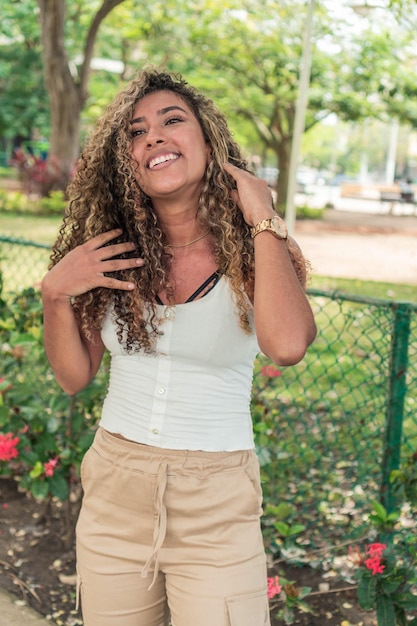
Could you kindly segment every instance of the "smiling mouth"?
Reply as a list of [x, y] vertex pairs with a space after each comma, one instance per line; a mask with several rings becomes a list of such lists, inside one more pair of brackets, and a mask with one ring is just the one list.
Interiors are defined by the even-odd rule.
[[150, 161], [148, 164], [148, 168], [151, 169], [155, 168], [156, 166], [169, 161], [173, 161], [178, 159], [180, 155], [176, 154], [172, 153], [173, 154], [168, 154], [159, 156], [152, 159]]

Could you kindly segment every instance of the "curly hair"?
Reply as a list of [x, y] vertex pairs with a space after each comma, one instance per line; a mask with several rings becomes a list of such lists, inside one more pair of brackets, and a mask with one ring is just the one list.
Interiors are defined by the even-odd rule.
[[136, 244], [135, 256], [140, 256], [146, 261], [142, 267], [114, 272], [112, 276], [135, 284], [137, 288], [131, 291], [96, 288], [73, 299], [74, 311], [84, 335], [91, 339], [93, 330], [99, 330], [110, 304], [114, 307], [119, 339], [123, 338], [129, 351], [141, 349], [152, 353], [156, 336], [161, 334], [161, 322], [157, 316], [155, 302], [157, 293], [162, 287], [171, 299], [173, 291], [169, 278], [171, 256], [164, 248], [166, 240], [149, 198], [140, 187], [135, 176], [135, 165], [132, 155], [132, 136], [130, 124], [135, 104], [148, 94], [163, 90], [172, 91], [190, 107], [199, 122], [205, 139], [211, 150], [212, 159], [207, 167], [202, 185], [197, 212], [198, 222], [211, 233], [214, 243], [214, 253], [220, 273], [228, 277], [235, 297], [241, 328], [250, 333], [248, 314], [250, 307], [247, 296], [253, 294], [254, 272], [254, 250], [249, 228], [231, 193], [235, 185], [234, 180], [223, 170], [222, 163], [229, 162], [249, 172], [238, 145], [233, 139], [224, 116], [212, 101], [192, 87], [179, 75], [151, 68], [140, 71], [115, 98], [105, 111], [86, 143], [79, 160], [75, 175], [67, 190], [69, 201], [58, 236], [52, 250], [50, 268], [56, 264], [73, 248], [106, 231], [116, 228], [121, 228], [124, 234], [111, 242], [132, 241]]

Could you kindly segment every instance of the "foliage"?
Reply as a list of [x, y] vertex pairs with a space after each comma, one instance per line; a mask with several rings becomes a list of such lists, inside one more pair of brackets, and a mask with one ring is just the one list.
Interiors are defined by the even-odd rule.
[[312, 208], [306, 205], [297, 205], [296, 210], [296, 215], [297, 219], [319, 220], [319, 219], [323, 218], [324, 214], [326, 210], [325, 207], [319, 209], [317, 208]]
[[307, 587], [297, 588], [294, 581], [289, 581], [281, 575], [280, 576], [268, 577], [268, 597], [270, 601], [270, 610], [273, 611], [277, 619], [283, 620], [285, 624], [293, 624], [296, 610], [308, 613], [313, 612], [308, 604], [304, 599], [310, 593], [311, 588]]
[[53, 215], [62, 216], [66, 205], [66, 200], [63, 191], [50, 191], [49, 196], [41, 197], [30, 197], [22, 192], [0, 190], [0, 213], [4, 213], [19, 214], [27, 216], [48, 216]]
[[34, 130], [42, 135], [49, 133], [49, 109], [43, 77], [43, 70], [41, 54], [41, 45], [36, 3], [34, 0], [27, 0], [23, 2], [11, 2], [7, 0], [0, 0], [0, 33], [1, 37], [0, 52], [0, 137], [15, 138], [30, 138]]
[[366, 610], [376, 609], [376, 613], [378, 626], [417, 626], [417, 618], [407, 621], [407, 613], [417, 609], [417, 537], [407, 534], [400, 539], [393, 541], [388, 545], [384, 543], [373, 543], [367, 545], [365, 552], [359, 550], [351, 551], [351, 558], [355, 561], [357, 566], [356, 577], [358, 581], [357, 594], [359, 605]]
[[358, 582], [357, 598], [360, 606], [367, 610], [376, 609], [378, 626], [417, 626], [417, 618], [407, 620], [407, 612], [417, 610], [417, 535], [410, 533], [407, 515], [412, 519], [417, 511], [417, 452], [413, 454], [403, 462], [402, 468], [391, 473], [390, 479], [396, 488], [398, 510], [389, 512], [380, 502], [375, 501], [369, 519], [370, 524], [377, 532], [377, 538], [380, 537], [380, 543], [369, 543], [363, 552], [358, 546], [350, 550], [350, 558], [357, 568], [355, 575]]
[[[68, 397], [56, 384], [47, 361], [43, 347], [42, 314], [40, 293], [29, 287], [7, 302], [0, 300], [1, 360], [2, 365], [0, 391], [0, 431], [4, 447], [13, 438], [16, 455], [9, 457], [0, 454], [0, 475], [12, 476], [19, 482], [20, 488], [31, 493], [36, 499], [47, 500], [53, 496], [65, 502], [71, 499], [75, 503], [80, 495], [78, 480], [81, 460], [91, 443], [104, 389], [103, 376], [99, 375], [91, 385], [76, 397]], [[67, 520], [68, 542], [72, 537], [74, 515]]]

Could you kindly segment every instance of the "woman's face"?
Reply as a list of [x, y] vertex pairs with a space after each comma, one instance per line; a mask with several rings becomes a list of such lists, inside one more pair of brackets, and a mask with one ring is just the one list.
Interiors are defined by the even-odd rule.
[[141, 188], [154, 202], [160, 199], [171, 199], [197, 202], [200, 192], [203, 178], [209, 159], [209, 148], [205, 141], [199, 122], [190, 108], [177, 94], [168, 90], [164, 90], [147, 95], [136, 104], [131, 121], [131, 127], [133, 138], [133, 157], [137, 164], [136, 177]]

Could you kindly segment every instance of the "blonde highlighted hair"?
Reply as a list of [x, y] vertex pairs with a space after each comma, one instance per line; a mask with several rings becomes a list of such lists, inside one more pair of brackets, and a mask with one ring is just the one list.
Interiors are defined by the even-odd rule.
[[[109, 304], [113, 305], [117, 321], [119, 338], [124, 338], [128, 350], [153, 351], [155, 337], [162, 332], [154, 306], [156, 295], [161, 289], [172, 295], [169, 274], [171, 257], [164, 248], [165, 236], [159, 224], [150, 199], [139, 187], [135, 174], [136, 164], [132, 158], [132, 135], [130, 125], [135, 104], [146, 95], [163, 90], [170, 90], [183, 99], [195, 114], [211, 152], [211, 161], [206, 170], [202, 186], [197, 213], [198, 222], [210, 232], [214, 242], [214, 253], [220, 273], [228, 277], [235, 296], [241, 327], [250, 332], [248, 317], [250, 305], [247, 296], [253, 294], [254, 272], [254, 253], [250, 230], [232, 197], [234, 182], [223, 168], [223, 163], [228, 162], [248, 171], [239, 147], [233, 139], [224, 116], [212, 101], [187, 83], [181, 76], [152, 68], [143, 70], [119, 93], [105, 111], [86, 143], [79, 160], [74, 178], [68, 188], [68, 205], [60, 231], [52, 251], [50, 267], [54, 266], [72, 249], [97, 235], [114, 228], [121, 228], [123, 233], [116, 241], [133, 241], [137, 247], [132, 255], [144, 257], [143, 267], [111, 273], [116, 278], [135, 283], [137, 288], [131, 291], [98, 288], [76, 297], [73, 306], [82, 331], [86, 337], [91, 337], [91, 331], [100, 329]], [[145, 309], [151, 312], [150, 318], [145, 315]]]

